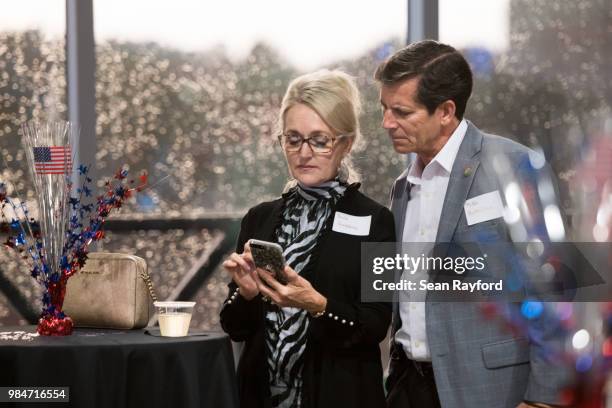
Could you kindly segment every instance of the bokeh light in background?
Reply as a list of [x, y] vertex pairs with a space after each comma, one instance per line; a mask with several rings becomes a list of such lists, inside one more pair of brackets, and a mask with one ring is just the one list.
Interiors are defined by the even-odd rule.
[[[20, 198], [32, 200], [34, 196], [34, 187], [30, 177], [24, 152], [21, 146], [20, 125], [26, 121], [35, 118], [54, 120], [67, 120], [65, 61], [65, 38], [59, 34], [65, 28], [65, 0], [51, 0], [47, 1], [24, 2], [23, 7], [17, 7], [13, 13], [3, 12], [4, 17], [0, 25], [0, 178], [9, 183], [9, 194], [18, 193]], [[5, 277], [13, 282], [27, 299], [39, 309], [40, 303], [40, 288], [30, 276], [26, 265], [7, 249], [3, 247], [0, 250], [0, 268]], [[27, 324], [2, 294], [0, 294], [0, 325]]]
[[[559, 2], [544, 0], [511, 0], [499, 2], [440, 0], [440, 40], [453, 44], [454, 32], [449, 27], [461, 27], [464, 37], [472, 37], [462, 50], [473, 68], [476, 77], [474, 93], [465, 115], [483, 130], [511, 138], [541, 153], [552, 170], [556, 183], [550, 178], [539, 179], [536, 191], [520, 191], [519, 184], [509, 178], [504, 193], [508, 203], [504, 216], [514, 241], [528, 240], [535, 220], [529, 220], [527, 208], [535, 193], [544, 204], [545, 229], [551, 240], [610, 242], [612, 191], [612, 60], [612, 10], [607, 0], [587, 0], [571, 2]], [[544, 310], [534, 308], [532, 302], [525, 302], [522, 309], [523, 317], [532, 318], [535, 310], [545, 313], [550, 324], [558, 324], [568, 332], [565, 346], [557, 347], [568, 361], [573, 361], [577, 380], [575, 388], [567, 390], [566, 398], [577, 406], [594, 406], [609, 377], [609, 348], [612, 326], [611, 307], [602, 307], [596, 303], [560, 303], [554, 311], [551, 304], [543, 303]], [[491, 10], [493, 2], [505, 9], [505, 23], [484, 31], [480, 23], [487, 24], [489, 13], [496, 22], [500, 14]], [[459, 8], [479, 16], [479, 23], [468, 25]], [[503, 160], [497, 163], [502, 180], [517, 170], [504, 168]], [[555, 268], [545, 263], [539, 278], [556, 275]], [[543, 168], [538, 157], [530, 163], [534, 169]], [[561, 213], [566, 215], [569, 229], [565, 230], [561, 221]], [[498, 41], [501, 32], [507, 32], [507, 42]], [[557, 187], [560, 203], [551, 202]], [[601, 270], [607, 280], [610, 275], [608, 270]], [[504, 324], [516, 324], [512, 318]]]
[[[161, 2], [153, 2], [147, 25], [165, 25], [167, 39], [160, 39], [158, 30], [150, 31], [149, 42], [143, 42], [128, 16], [117, 19], [116, 6], [106, 2], [96, 2], [97, 64], [97, 101], [98, 171], [103, 174], [126, 162], [133, 168], [149, 168], [151, 181], [165, 180], [147, 193], [145, 206], [137, 203], [123, 211], [161, 217], [181, 216], [200, 217], [218, 213], [240, 213], [259, 202], [279, 195], [287, 179], [286, 165], [275, 135], [277, 114], [283, 94], [290, 80], [301, 73], [320, 67], [341, 68], [356, 76], [363, 93], [363, 132], [368, 146], [356, 156], [364, 176], [363, 191], [386, 203], [391, 181], [402, 169], [403, 159], [394, 153], [379, 125], [379, 102], [372, 75], [377, 64], [403, 43], [406, 2], [394, 0], [380, 18], [391, 11], [400, 24], [391, 22], [375, 35], [362, 32], [374, 19], [375, 2], [363, 2], [357, 7], [349, 2], [310, 4], [306, 10], [295, 4], [265, 1], [256, 6], [264, 21], [230, 19], [233, 29], [224, 37], [216, 37], [219, 27], [211, 22], [231, 16], [223, 5], [197, 5], [193, 13], [206, 17], [196, 26], [181, 14], [193, 1], [182, 1], [158, 15]], [[225, 295], [227, 278], [220, 268], [212, 274], [196, 295], [195, 325], [204, 328], [218, 328], [218, 311]], [[187, 270], [165, 269], [153, 259], [146, 259], [160, 282]], [[313, 21], [325, 8], [329, 13], [311, 29], [312, 22], [297, 28], [295, 18], [299, 13], [301, 21]], [[117, 242], [110, 238], [104, 249], [115, 250]], [[234, 8], [252, 7], [252, 3], [235, 2]], [[191, 24], [189, 37], [185, 39], [184, 26]], [[338, 42], [328, 41], [331, 36], [337, 36]], [[218, 38], [219, 44], [212, 43], [210, 38]], [[194, 38], [202, 38], [200, 48]], [[179, 255], [169, 251], [168, 258]], [[165, 24], [170, 17], [175, 23]]]
[[[151, 184], [159, 183], [122, 210], [121, 217], [142, 216], [161, 218], [176, 217], [204, 217], [220, 213], [240, 214], [255, 203], [279, 195], [287, 179], [286, 165], [274, 135], [276, 116], [282, 96], [291, 78], [315, 67], [340, 67], [355, 75], [364, 94], [363, 132], [369, 146], [356, 158], [364, 170], [364, 191], [386, 203], [391, 180], [401, 171], [404, 161], [394, 153], [378, 125], [379, 109], [376, 89], [371, 78], [376, 65], [404, 42], [406, 2], [394, 0], [376, 16], [376, 2], [363, 2], [358, 7], [347, 1], [301, 10], [281, 2], [261, 2], [257, 9], [269, 20], [251, 18], [243, 22], [223, 3], [213, 5], [184, 0], [173, 4], [169, 10], [165, 1], [123, 3], [95, 1], [96, 57], [97, 170], [100, 176], [111, 176], [119, 165], [128, 164], [133, 171], [149, 170]], [[62, 112], [56, 119], [65, 119], [65, 73], [63, 69], [63, 20], [54, 25], [36, 15], [37, 1], [29, 0], [29, 12], [12, 13], [13, 22], [26, 20], [25, 25], [8, 24], [0, 46], [8, 49], [0, 57], [9, 68], [15, 67], [4, 80], [7, 93], [1, 102], [11, 101], [17, 110], [29, 103], [37, 107], [37, 112], [24, 111], [21, 115], [2, 111], [12, 124], [0, 138], [0, 148], [4, 149], [3, 177], [8, 180], [20, 180], [19, 191], [28, 186], [27, 170], [18, 157], [23, 154], [17, 131], [19, 124], [30, 116]], [[146, 259], [161, 298], [169, 294], [194, 261], [206, 251], [209, 237], [217, 231], [149, 231], [110, 232], [100, 250], [136, 253]], [[226, 277], [217, 270], [199, 290], [194, 325], [204, 328], [217, 328], [217, 313], [225, 291]], [[61, 57], [62, 69], [35, 75], [35, 63], [14, 61], [12, 57], [24, 47], [37, 52], [62, 49]], [[2, 270], [34, 305], [38, 301], [36, 288], [15, 259], [7, 260]], [[307, 25], [296, 31], [294, 22], [297, 15], [316, 21], [320, 9], [328, 9], [327, 24], [318, 25], [314, 33]], [[0, 324], [25, 323], [0, 294]], [[10, 91], [17, 81], [30, 93], [19, 104]], [[135, 16], [143, 6], [150, 10], [145, 21]], [[33, 36], [32, 44], [21, 44], [19, 37]], [[63, 1], [58, 1], [56, 7], [63, 19]], [[373, 21], [378, 21], [369, 32], [365, 28]], [[336, 36], [338, 41], [329, 41], [329, 36]], [[382, 20], [388, 13], [394, 17]]]
[[[97, 168], [100, 175], [111, 175], [118, 165], [126, 163], [134, 170], [149, 169], [152, 182], [163, 181], [122, 211], [124, 215], [205, 217], [213, 213], [239, 213], [261, 201], [279, 195], [287, 176], [285, 164], [274, 138], [275, 119], [282, 95], [291, 77], [319, 67], [341, 68], [356, 76], [365, 103], [362, 125], [367, 144], [356, 160], [364, 176], [362, 191], [386, 203], [389, 187], [404, 166], [404, 158], [395, 154], [381, 127], [377, 90], [371, 78], [377, 64], [404, 43], [406, 2], [326, 2], [326, 6], [303, 9], [303, 3], [273, 1], [247, 2], [243, 9], [231, 1], [220, 2], [217, 12], [200, 2], [126, 2], [95, 1], [96, 53]], [[510, 137], [541, 152], [559, 182], [560, 206], [548, 208], [547, 227], [554, 232], [561, 212], [569, 216], [569, 230], [556, 233], [577, 241], [610, 241], [612, 225], [612, 46], [612, 11], [607, 0], [581, 0], [570, 2], [539, 0], [468, 1], [440, 0], [440, 39], [461, 49], [472, 65], [476, 78], [474, 93], [465, 116], [485, 131]], [[1, 176], [32, 197], [24, 158], [17, 131], [19, 124], [32, 117], [66, 118], [64, 39], [64, 1], [57, 0], [22, 2], [32, 23], [19, 28], [0, 25], [0, 124]], [[103, 250], [135, 252], [146, 259], [160, 293], [169, 293], [193, 261], [205, 251], [215, 231], [169, 231], [113, 233]], [[218, 269], [200, 289], [194, 324], [202, 328], [218, 328], [217, 312], [225, 292], [226, 277]], [[574, 311], [564, 305], [557, 315], [566, 324], [583, 325], [574, 332], [585, 330], [594, 345], [601, 339], [602, 311], [593, 305]], [[2, 270], [33, 303], [38, 301], [35, 285], [26, 272], [0, 251]], [[506, 210], [505, 221], [518, 224], [511, 234], [519, 241], [528, 234], [518, 223], [525, 204], [517, 185], [508, 184], [505, 193], [514, 206]], [[0, 324], [24, 323], [0, 294]], [[594, 364], [588, 353], [576, 363], [576, 369], [588, 371]], [[548, 196], [552, 187], [546, 180], [537, 188], [540, 196]], [[138, 12], [144, 7], [151, 10], [144, 19]], [[535, 169], [542, 165], [537, 156], [531, 164]], [[600, 347], [609, 354], [609, 341]], [[35, 4], [45, 2], [45, 13]], [[531, 303], [525, 313], [534, 313]]]

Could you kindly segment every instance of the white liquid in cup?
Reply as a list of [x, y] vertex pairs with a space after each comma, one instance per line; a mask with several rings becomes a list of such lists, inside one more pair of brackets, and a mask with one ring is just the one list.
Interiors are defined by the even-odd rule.
[[168, 313], [159, 313], [159, 323], [161, 334], [162, 336], [171, 337], [182, 337], [187, 336], [191, 318], [191, 313], [179, 312], [172, 312]]

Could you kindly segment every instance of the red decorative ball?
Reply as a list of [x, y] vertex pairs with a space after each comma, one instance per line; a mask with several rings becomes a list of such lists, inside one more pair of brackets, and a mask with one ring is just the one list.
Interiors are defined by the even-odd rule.
[[60, 318], [58, 316], [46, 315], [48, 316], [41, 317], [38, 324], [37, 331], [40, 335], [47, 336], [60, 336], [71, 335], [73, 330], [73, 322], [71, 318], [67, 316]]

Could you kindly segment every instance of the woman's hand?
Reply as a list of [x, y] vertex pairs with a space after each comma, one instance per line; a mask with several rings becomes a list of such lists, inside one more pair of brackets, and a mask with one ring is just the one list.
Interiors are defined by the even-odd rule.
[[238, 285], [240, 295], [249, 301], [259, 294], [258, 286], [254, 277], [256, 274], [256, 270], [248, 241], [244, 246], [244, 251], [242, 254], [232, 253], [223, 264], [223, 266], [230, 275], [233, 281]]
[[258, 288], [261, 293], [269, 298], [277, 305], [283, 307], [295, 307], [303, 309], [312, 314], [318, 313], [324, 311], [327, 305], [327, 299], [313, 288], [309, 281], [300, 276], [289, 266], [285, 266], [284, 273], [287, 279], [287, 285], [280, 284], [269, 271], [259, 268], [256, 269], [256, 274], [253, 275], [257, 283]]

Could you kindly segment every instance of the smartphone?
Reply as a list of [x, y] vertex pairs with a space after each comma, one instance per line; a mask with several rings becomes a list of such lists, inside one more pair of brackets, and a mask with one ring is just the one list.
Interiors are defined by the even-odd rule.
[[278, 244], [271, 242], [252, 239], [249, 242], [255, 266], [269, 271], [274, 274], [277, 281], [282, 284], [286, 284], [287, 282], [284, 272], [285, 262], [282, 247]]

